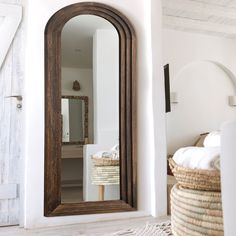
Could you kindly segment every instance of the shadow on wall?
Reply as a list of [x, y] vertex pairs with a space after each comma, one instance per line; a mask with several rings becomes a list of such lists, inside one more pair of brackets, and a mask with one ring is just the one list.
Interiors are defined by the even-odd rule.
[[207, 60], [195, 61], [184, 66], [171, 81], [171, 91], [178, 94], [178, 104], [172, 104], [172, 112], [167, 114], [167, 145], [169, 154], [173, 154], [180, 147], [193, 145], [199, 135], [199, 134], [219, 129], [221, 124], [226, 120], [236, 119], [236, 108], [229, 105], [229, 96], [236, 95], [236, 77], [227, 67], [220, 63]]

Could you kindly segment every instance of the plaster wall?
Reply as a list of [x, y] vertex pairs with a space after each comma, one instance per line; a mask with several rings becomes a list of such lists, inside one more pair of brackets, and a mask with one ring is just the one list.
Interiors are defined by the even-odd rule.
[[94, 143], [99, 144], [110, 143], [111, 147], [119, 142], [119, 40], [118, 35], [116, 30], [105, 29], [97, 29], [93, 37], [93, 64], [94, 104]]
[[236, 75], [235, 65], [236, 57], [234, 52], [236, 48], [234, 39], [206, 35], [202, 34], [165, 29], [163, 31], [163, 56], [165, 64], [169, 63], [170, 71], [170, 83], [171, 91], [177, 93], [178, 99], [178, 104], [172, 104], [172, 111], [166, 115], [167, 121], [167, 139], [168, 153], [172, 154], [180, 147], [193, 145], [201, 133], [209, 132], [215, 130], [219, 130], [221, 125], [224, 121], [236, 119], [236, 111], [235, 107], [229, 105], [229, 96], [235, 95], [236, 91]]
[[58, 10], [70, 4], [81, 1], [69, 0], [48, 1], [46, 0], [29, 0], [27, 7], [27, 16], [28, 20], [26, 46], [26, 73], [24, 90], [25, 104], [25, 126], [24, 147], [25, 165], [24, 226], [26, 228], [44, 227], [55, 225], [68, 224], [116, 219], [149, 215], [159, 216], [166, 214], [166, 180], [165, 135], [164, 104], [163, 73], [161, 57], [161, 1], [153, 0], [102, 0], [98, 2], [107, 4], [119, 10], [128, 17], [134, 26], [137, 38], [137, 127], [138, 131], [137, 144], [138, 186], [138, 211], [122, 213], [59, 217], [43, 217], [44, 199], [44, 100], [44, 29], [50, 17]]

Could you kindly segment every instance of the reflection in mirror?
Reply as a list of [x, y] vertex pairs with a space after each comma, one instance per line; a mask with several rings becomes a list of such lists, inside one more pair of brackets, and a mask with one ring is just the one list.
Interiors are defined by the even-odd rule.
[[62, 120], [62, 140], [64, 144], [85, 144], [88, 138], [88, 97], [84, 96], [85, 97], [73, 96], [62, 96], [61, 104]]
[[[66, 110], [66, 113], [62, 113], [63, 115], [63, 129], [64, 133], [63, 138], [65, 142], [81, 141], [84, 139], [83, 122], [83, 118], [82, 113], [83, 115], [83, 110], [82, 105], [83, 105], [82, 101], [73, 99], [64, 99], [63, 104], [63, 108], [67, 109]], [[65, 114], [65, 119], [64, 118], [64, 114]]]
[[[120, 199], [120, 183], [119, 138], [119, 39], [118, 34], [113, 25], [106, 20], [100, 17], [92, 15], [80, 15], [73, 18], [66, 23], [62, 31], [61, 40], [61, 57], [62, 65], [61, 72], [62, 76], [61, 87], [62, 95], [61, 103], [62, 125], [62, 151], [61, 174], [61, 194], [63, 203], [74, 203], [82, 201], [92, 201], [115, 200]], [[74, 81], [78, 81], [80, 85], [80, 89], [75, 91], [73, 88]]]

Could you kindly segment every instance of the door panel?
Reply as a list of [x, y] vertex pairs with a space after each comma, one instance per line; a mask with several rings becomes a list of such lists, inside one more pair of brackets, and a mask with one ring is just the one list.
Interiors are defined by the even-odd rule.
[[[24, 75], [23, 71], [24, 67], [23, 63], [24, 59], [23, 51], [23, 27], [21, 25], [16, 34], [6, 56], [5, 60], [0, 69], [0, 226], [13, 225], [19, 224], [19, 199], [20, 173], [21, 147], [23, 146], [22, 139], [22, 110], [16, 107], [19, 102], [16, 98], [6, 98], [7, 96], [16, 95], [22, 95], [23, 74]], [[11, 3], [21, 3], [17, 0], [12, 0]], [[7, 1], [0, 0], [0, 4]], [[5, 21], [0, 21], [0, 25]]]

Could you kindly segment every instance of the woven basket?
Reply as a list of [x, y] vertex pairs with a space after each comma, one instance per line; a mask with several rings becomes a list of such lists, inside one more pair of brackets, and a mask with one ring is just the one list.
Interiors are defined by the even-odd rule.
[[109, 158], [99, 158], [95, 156], [92, 156], [92, 160], [94, 165], [97, 166], [119, 166], [119, 160], [120, 159], [116, 160]]
[[212, 192], [184, 189], [177, 183], [172, 189], [171, 194], [171, 208], [172, 216], [171, 214], [172, 230], [174, 235], [177, 236], [183, 235], [200, 236], [206, 235], [213, 236], [224, 236], [223, 229], [222, 207], [221, 200], [221, 196], [220, 192]]
[[201, 170], [193, 169], [182, 167], [176, 164], [175, 161], [171, 158], [169, 158], [169, 164], [172, 172], [180, 185], [185, 188], [200, 190], [211, 191], [215, 191], [219, 192], [221, 191], [220, 178], [220, 172], [217, 170]]
[[120, 183], [119, 166], [93, 166], [92, 173], [92, 177], [91, 175], [92, 180], [92, 184], [97, 185], [117, 185]]

